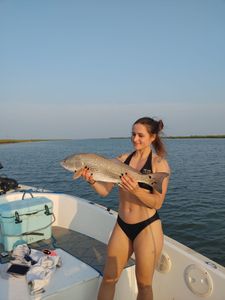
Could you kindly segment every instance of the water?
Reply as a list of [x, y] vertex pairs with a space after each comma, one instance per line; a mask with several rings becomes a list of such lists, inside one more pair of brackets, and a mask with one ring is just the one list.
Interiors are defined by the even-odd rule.
[[[163, 206], [160, 210], [160, 216], [162, 220], [165, 234], [188, 246], [215, 261], [225, 266], [225, 143], [225, 139], [180, 139], [176, 140], [165, 140], [168, 152], [168, 159], [172, 172], [167, 195]], [[0, 145], [0, 161], [4, 167], [1, 172], [23, 184], [49, 189], [54, 191], [63, 192], [79, 196], [117, 210], [118, 200], [116, 187], [107, 198], [102, 198], [95, 193], [88, 184], [81, 179], [73, 182], [71, 173], [65, 170], [59, 165], [59, 161], [68, 155], [77, 152], [93, 152], [110, 157], [114, 157], [122, 153], [131, 151], [132, 147], [129, 139], [91, 139], [87, 140], [78, 140], [56, 141]]]

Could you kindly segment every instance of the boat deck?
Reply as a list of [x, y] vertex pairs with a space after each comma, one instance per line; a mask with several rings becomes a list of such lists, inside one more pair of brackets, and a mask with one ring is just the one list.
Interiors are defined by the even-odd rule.
[[[28, 245], [33, 249], [40, 250], [48, 249], [50, 250], [57, 249], [58, 254], [62, 260], [62, 265], [50, 280], [50, 282], [44, 292], [39, 299], [74, 299], [75, 294], [77, 299], [87, 300], [92, 299], [97, 299], [97, 293], [99, 286], [101, 276], [103, 272], [106, 257], [107, 245], [97, 240], [86, 235], [63, 227], [53, 226], [52, 229], [52, 237], [49, 239], [36, 242]], [[7, 273], [8, 264], [0, 264], [0, 286], [1, 294], [0, 299], [17, 300], [27, 300], [31, 299], [29, 290], [26, 279], [23, 275], [18, 281], [18, 277], [12, 276]], [[134, 265], [134, 260], [130, 259], [126, 267]], [[0, 247], [0, 251], [4, 250], [1, 243]], [[126, 275], [124, 281], [128, 280]]]
[[[77, 258], [81, 261], [92, 267], [102, 275], [103, 273], [107, 249], [107, 245], [95, 239], [88, 236], [72, 230], [56, 226], [52, 226], [52, 238], [48, 240], [41, 241], [30, 244], [31, 248], [39, 250], [60, 248], [69, 253], [73, 256]], [[128, 262], [127, 267], [134, 265], [134, 260], [130, 259]]]

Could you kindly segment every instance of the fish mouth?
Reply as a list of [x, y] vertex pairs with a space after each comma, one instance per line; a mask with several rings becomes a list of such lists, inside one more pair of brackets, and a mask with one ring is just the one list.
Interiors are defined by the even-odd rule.
[[64, 168], [68, 170], [70, 169], [66, 166], [66, 164], [65, 160], [61, 160], [63, 161], [60, 161], [60, 165]]
[[61, 160], [63, 161], [60, 161], [60, 165], [65, 169], [71, 172], [74, 172], [74, 169], [71, 167], [67, 165], [65, 160]]
[[60, 160], [60, 165], [63, 167], [65, 167], [65, 161], [63, 159], [61, 162]]

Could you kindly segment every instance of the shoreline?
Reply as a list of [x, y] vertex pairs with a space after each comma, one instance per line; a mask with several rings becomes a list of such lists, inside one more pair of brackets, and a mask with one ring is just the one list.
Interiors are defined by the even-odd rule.
[[[211, 139], [214, 138], [225, 138], [225, 135], [221, 135], [223, 134], [219, 135], [198, 135], [182, 136], [162, 136], [163, 139], [200, 139], [207, 138], [205, 139], [209, 138]], [[110, 137], [110, 139], [130, 139], [130, 137]]]
[[193, 135], [189, 136], [168, 136], [163, 138], [172, 139], [194, 139], [211, 138], [209, 139], [214, 138], [225, 138], [225, 135]]
[[64, 139], [0, 139], [0, 145], [7, 144], [20, 143], [35, 142], [40, 142], [55, 141], [59, 141]]
[[[0, 139], [0, 145], [7, 144], [19, 143], [34, 142], [41, 142], [56, 141], [69, 140], [73, 140], [73, 139]], [[192, 135], [188, 136], [164, 136], [161, 138], [166, 139], [208, 139], [213, 139], [211, 138], [218, 139], [225, 138], [225, 135]], [[107, 139], [130, 139], [130, 137], [110, 137]]]

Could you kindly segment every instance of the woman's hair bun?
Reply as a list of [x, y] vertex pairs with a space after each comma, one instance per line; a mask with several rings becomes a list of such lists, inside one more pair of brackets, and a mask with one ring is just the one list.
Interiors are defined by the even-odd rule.
[[163, 121], [161, 120], [159, 120], [158, 123], [158, 132], [160, 132], [164, 127]]

